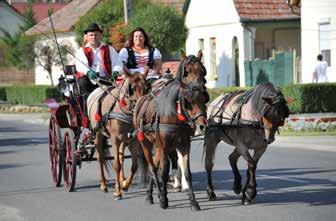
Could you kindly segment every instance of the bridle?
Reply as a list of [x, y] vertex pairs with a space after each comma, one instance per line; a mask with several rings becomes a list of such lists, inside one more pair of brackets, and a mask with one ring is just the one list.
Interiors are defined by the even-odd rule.
[[191, 83], [189, 84], [182, 84], [184, 85], [180, 88], [180, 92], [178, 96], [178, 100], [181, 105], [181, 110], [183, 114], [186, 118], [187, 120], [187, 124], [193, 128], [197, 125], [195, 123], [198, 118], [204, 116], [206, 119], [207, 115], [206, 111], [201, 110], [194, 115], [192, 117], [187, 110], [186, 105], [186, 94], [189, 93], [194, 93], [198, 92], [200, 95], [198, 96], [202, 96], [203, 93], [207, 91], [206, 90], [205, 85], [197, 83]]

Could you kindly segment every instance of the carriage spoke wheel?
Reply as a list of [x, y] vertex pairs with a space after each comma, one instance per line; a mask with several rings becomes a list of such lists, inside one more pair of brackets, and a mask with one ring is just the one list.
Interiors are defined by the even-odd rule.
[[75, 144], [74, 133], [71, 129], [68, 128], [65, 133], [64, 136], [64, 141], [63, 143], [65, 151], [65, 155], [64, 176], [64, 183], [66, 190], [70, 192], [74, 191], [75, 184], [76, 180], [76, 171], [77, 161]]
[[58, 187], [61, 185], [62, 171], [64, 160], [61, 141], [62, 140], [61, 135], [61, 130], [55, 118], [51, 117], [49, 121], [49, 153], [52, 179], [55, 186]]

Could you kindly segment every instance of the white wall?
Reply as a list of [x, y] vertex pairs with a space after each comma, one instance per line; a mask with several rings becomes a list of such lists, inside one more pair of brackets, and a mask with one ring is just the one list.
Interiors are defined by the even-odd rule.
[[[69, 32], [65, 33], [57, 33], [57, 38], [59, 45], [64, 44], [71, 45], [72, 51], [74, 55], [79, 46], [75, 40], [76, 36], [75, 32]], [[51, 83], [48, 73], [43, 67], [39, 65], [37, 61], [35, 63], [35, 84], [40, 85], [50, 85]], [[63, 72], [62, 67], [60, 66], [54, 66], [52, 69], [53, 80], [55, 85], [57, 85], [58, 81], [58, 79]], [[43, 37], [35, 44], [38, 45], [38, 44], [45, 45], [49, 44], [56, 47], [56, 44], [54, 40], [54, 36], [53, 35], [49, 35], [50, 40], [45, 37]], [[68, 55], [68, 61], [69, 62], [64, 65], [71, 64], [75, 64], [75, 58], [69, 54]]]
[[319, 23], [327, 21], [330, 21], [331, 29], [330, 37], [331, 47], [331, 67], [328, 68], [328, 75], [329, 81], [336, 82], [336, 0], [305, 0], [300, 2], [302, 3], [301, 11], [302, 45], [302, 83], [308, 83], [312, 82], [312, 75], [316, 61], [316, 56], [320, 53], [319, 46]]
[[[199, 49], [198, 39], [204, 39], [204, 64], [208, 73], [207, 75], [208, 87], [215, 87], [232, 86], [234, 83], [234, 61], [232, 57], [232, 41], [234, 37], [237, 37], [239, 49], [239, 61], [240, 80], [241, 86], [244, 86], [244, 58], [246, 58], [244, 50], [244, 29], [239, 21], [240, 20], [232, 0], [209, 0], [205, 1], [201, 0], [192, 0], [190, 4], [186, 17], [186, 25], [189, 29], [189, 33], [186, 45], [187, 54], [196, 54]], [[217, 73], [218, 77], [217, 79], [211, 78], [210, 67], [210, 38], [214, 37], [216, 38], [216, 45]]]

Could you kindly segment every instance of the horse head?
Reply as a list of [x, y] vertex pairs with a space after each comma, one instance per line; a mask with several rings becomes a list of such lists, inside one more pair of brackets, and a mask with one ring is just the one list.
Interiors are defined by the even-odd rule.
[[186, 56], [184, 52], [182, 52], [181, 56], [181, 60], [178, 71], [177, 76], [177, 78], [183, 79], [183, 81], [188, 83], [192, 82], [196, 82], [205, 84], [206, 82], [205, 75], [206, 77], [206, 70], [201, 60], [202, 60], [202, 55], [203, 57], [202, 51], [199, 51], [197, 55], [198, 56], [192, 55]]
[[264, 105], [262, 116], [262, 120], [264, 127], [265, 133], [265, 137], [267, 141], [268, 144], [272, 143], [275, 139], [274, 136], [279, 127], [284, 125], [285, 118], [286, 119], [289, 115], [289, 109], [287, 105], [287, 101], [284, 97], [280, 89], [276, 88], [274, 92], [269, 95], [266, 96], [262, 96], [262, 99], [265, 103], [265, 107]]
[[209, 100], [209, 95], [206, 88], [204, 84], [195, 83], [195, 82], [193, 83], [185, 84], [181, 83], [180, 91], [179, 96], [179, 104], [181, 105], [181, 109], [187, 119], [189, 124], [197, 130], [200, 134], [204, 134], [207, 127], [207, 123], [206, 104]]
[[137, 100], [141, 97], [147, 93], [148, 89], [146, 82], [146, 76], [140, 73], [136, 73], [132, 74], [125, 74], [125, 76], [128, 80], [128, 84], [125, 84], [126, 90], [126, 94], [125, 92], [126, 97], [131, 105], [131, 108], [133, 108]]

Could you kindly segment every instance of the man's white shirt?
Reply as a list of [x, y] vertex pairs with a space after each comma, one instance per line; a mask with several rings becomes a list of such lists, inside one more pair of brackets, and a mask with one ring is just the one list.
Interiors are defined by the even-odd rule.
[[[92, 62], [92, 70], [99, 72], [99, 76], [103, 77], [107, 75], [104, 70], [103, 65], [100, 64], [102, 59], [101, 58], [100, 48], [105, 44], [101, 44], [98, 48], [92, 48], [92, 57], [93, 55]], [[77, 50], [76, 57], [76, 67], [77, 71], [86, 74], [89, 70], [88, 66], [89, 66], [87, 57], [86, 56], [83, 48], [81, 48]], [[117, 71], [121, 73], [123, 69], [123, 65], [118, 53], [117, 53], [113, 47], [109, 46], [111, 65], [112, 72]], [[88, 45], [84, 46], [88, 48]]]
[[318, 61], [315, 67], [316, 78], [317, 82], [326, 82], [328, 81], [327, 74], [328, 63], [325, 61]]

